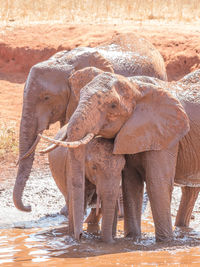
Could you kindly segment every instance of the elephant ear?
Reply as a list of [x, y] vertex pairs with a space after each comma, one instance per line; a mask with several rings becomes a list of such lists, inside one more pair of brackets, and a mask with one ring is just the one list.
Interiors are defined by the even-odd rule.
[[114, 154], [135, 154], [141, 152], [153, 150], [160, 150], [172, 147], [174, 145], [189, 131], [189, 120], [181, 103], [168, 92], [152, 84], [143, 83], [139, 82], [137, 85], [141, 95], [136, 104], [135, 109], [132, 114], [120, 130], [115, 139], [114, 148]]
[[88, 67], [95, 67], [105, 72], [110, 72], [114, 73], [114, 71], [111, 63], [106, 59], [99, 53], [96, 51], [84, 51], [84, 52], [79, 55], [79, 54], [76, 56], [74, 64], [75, 70], [79, 70]]

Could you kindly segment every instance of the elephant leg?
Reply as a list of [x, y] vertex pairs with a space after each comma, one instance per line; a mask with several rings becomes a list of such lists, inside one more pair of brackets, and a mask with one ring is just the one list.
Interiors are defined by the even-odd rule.
[[119, 194], [121, 175], [117, 173], [117, 174], [112, 176], [110, 180], [108, 177], [104, 176], [104, 179], [101, 179], [101, 181], [97, 187], [97, 191], [99, 195], [101, 201], [102, 209], [102, 218], [101, 233], [101, 237], [104, 242], [111, 243], [113, 242], [113, 233], [114, 235], [116, 231], [117, 219], [117, 201]]
[[70, 201], [71, 197], [71, 184], [69, 179], [67, 179], [67, 187], [69, 191], [65, 199], [66, 201], [66, 205], [68, 209], [68, 225], [69, 225], [68, 227], [69, 231], [68, 229], [68, 234], [71, 236], [73, 236], [74, 232], [74, 221], [73, 212], [72, 205], [72, 201]]
[[96, 233], [100, 232], [100, 228], [99, 223], [102, 216], [101, 209], [100, 207], [98, 215], [96, 215], [96, 208], [92, 208], [90, 213], [87, 218], [86, 217], [85, 223], [87, 223], [87, 232], [92, 233]]
[[199, 193], [200, 189], [200, 188], [196, 187], [183, 187], [181, 188], [182, 192], [182, 195], [181, 200], [176, 218], [175, 226], [177, 226], [188, 227], [193, 209]]
[[68, 201], [68, 205], [67, 205], [69, 209], [68, 211], [69, 225], [69, 231], [68, 231], [70, 236], [72, 236], [74, 233], [74, 224], [72, 205], [71, 201]]
[[146, 180], [147, 192], [149, 197], [155, 228], [156, 241], [168, 241], [173, 238], [173, 234], [171, 216], [171, 199], [175, 172], [177, 151], [177, 147], [169, 150], [151, 151], [145, 153]]
[[60, 215], [61, 214], [65, 216], [68, 217], [68, 209], [66, 204], [60, 211]]
[[117, 195], [116, 197], [111, 195], [110, 193], [106, 193], [102, 195], [102, 220], [101, 233], [101, 237], [104, 242], [111, 243], [113, 242], [113, 233], [116, 232], [116, 215], [116, 205]]
[[115, 237], [116, 235], [117, 229], [117, 225], [118, 211], [118, 204], [116, 204], [115, 212], [114, 217], [113, 225], [112, 230], [112, 236]]
[[135, 240], [141, 237], [141, 217], [142, 207], [143, 197], [144, 183], [139, 174], [135, 169], [132, 168], [128, 168], [127, 165], [123, 171], [122, 180], [123, 201], [124, 205], [124, 233], [125, 237], [133, 237]]
[[118, 199], [118, 214], [119, 218], [123, 218], [124, 216], [124, 210], [123, 201], [122, 186], [120, 186], [120, 191]]

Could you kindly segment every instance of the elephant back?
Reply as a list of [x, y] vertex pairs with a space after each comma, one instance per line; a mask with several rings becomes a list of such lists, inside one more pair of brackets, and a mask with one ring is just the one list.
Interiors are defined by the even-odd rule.
[[115, 73], [122, 75], [126, 77], [132, 76], [143, 75], [158, 78], [162, 80], [167, 80], [167, 76], [164, 61], [161, 55], [157, 49], [146, 39], [134, 33], [125, 33], [121, 34], [118, 34], [112, 37], [105, 45], [97, 47], [97, 51], [101, 54], [112, 63]]
[[173, 84], [173, 89], [176, 93], [188, 116], [190, 124], [190, 130], [187, 135], [182, 138], [179, 144], [179, 150], [176, 171], [175, 182], [178, 184], [199, 187], [200, 185], [200, 175], [199, 177], [200, 169], [200, 130], [199, 132], [200, 124], [200, 116], [199, 118], [200, 110], [200, 70], [197, 70], [185, 76], [179, 81]]

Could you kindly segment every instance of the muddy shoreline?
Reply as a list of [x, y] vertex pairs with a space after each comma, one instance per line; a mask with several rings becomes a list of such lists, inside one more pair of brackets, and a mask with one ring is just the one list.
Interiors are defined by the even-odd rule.
[[[200, 230], [199, 221], [200, 217], [199, 213], [200, 203], [200, 199], [197, 200], [193, 214], [195, 219], [191, 221], [191, 228], [184, 229], [180, 228], [174, 229], [174, 240], [167, 243], [155, 243], [154, 227], [151, 213], [149, 203], [142, 217], [142, 236], [141, 240], [135, 241], [131, 239], [123, 237], [123, 220], [119, 219], [118, 224], [117, 236], [113, 244], [106, 244], [100, 241], [99, 237], [86, 233], [86, 224], [84, 227], [85, 231], [80, 242], [75, 241], [71, 237], [67, 235], [68, 221], [64, 216], [58, 213], [64, 204], [64, 200], [57, 188], [52, 178], [48, 165], [44, 165], [43, 170], [38, 166], [34, 167], [24, 193], [24, 203], [32, 205], [32, 213], [19, 212], [12, 203], [12, 189], [14, 181], [11, 177], [16, 173], [12, 172], [8, 173], [0, 187], [0, 255], [5, 248], [7, 252], [12, 249], [7, 259], [7, 253], [3, 254], [0, 261], [3, 260], [4, 264], [8, 264], [10, 259], [13, 259], [13, 263], [22, 262], [26, 262], [30, 264], [36, 261], [42, 264], [43, 261], [50, 264], [57, 262], [61, 264], [60, 266], [69, 260], [74, 264], [80, 263], [84, 266], [103, 266], [94, 260], [97, 257], [102, 257], [100, 262], [103, 261], [106, 265], [106, 257], [109, 262], [113, 262], [126, 265], [132, 262], [148, 262], [151, 260], [156, 263], [164, 261], [167, 263], [175, 263], [180, 264], [180, 257], [183, 264], [188, 264], [193, 262], [194, 258], [200, 262], [200, 258], [197, 257], [200, 245]], [[180, 188], [175, 187], [172, 199], [172, 218], [174, 223], [180, 197]], [[187, 254], [189, 258], [184, 257]], [[39, 266], [46, 266], [45, 264]]]
[[[149, 203], [142, 219], [142, 239], [136, 242], [123, 238], [123, 221], [119, 221], [116, 242], [111, 245], [103, 244], [98, 237], [90, 235], [85, 232], [80, 243], [76, 242], [66, 234], [67, 230], [67, 219], [58, 213], [65, 203], [53, 180], [48, 165], [47, 156], [42, 156], [37, 152], [41, 149], [40, 145], [36, 152], [33, 169], [24, 193], [24, 203], [33, 205], [33, 211], [29, 213], [20, 212], [14, 206], [12, 199], [12, 192], [17, 170], [16, 165], [18, 154], [7, 151], [0, 159], [0, 216], [0, 263], [4, 266], [12, 266], [19, 262], [28, 266], [36, 264], [43, 266], [62, 266], [66, 264], [86, 266], [109, 266], [114, 266], [118, 264], [122, 266], [128, 266], [141, 263], [158, 265], [189, 264], [200, 264], [199, 248], [200, 244], [200, 228], [199, 221], [200, 198], [198, 198], [193, 212], [194, 218], [191, 222], [189, 229], [175, 229], [175, 240], [169, 243], [155, 243], [154, 228]], [[177, 80], [193, 70], [200, 68], [200, 25], [184, 24], [174, 24], [168, 25], [152, 23], [148, 24], [132, 22], [120, 25], [112, 24], [106, 25], [78, 24], [43, 24], [17, 25], [10, 23], [1, 26], [0, 33], [0, 118], [8, 125], [14, 122], [14, 128], [17, 139], [21, 113], [23, 90], [24, 84], [29, 70], [32, 65], [46, 59], [58, 51], [71, 49], [78, 46], [94, 46], [105, 43], [112, 35], [121, 32], [137, 32], [149, 39], [158, 49], [164, 57], [169, 80]], [[172, 218], [174, 222], [180, 199], [180, 188], [176, 187], [173, 192], [172, 205]], [[56, 132], [58, 125], [54, 125], [50, 130], [50, 136]]]

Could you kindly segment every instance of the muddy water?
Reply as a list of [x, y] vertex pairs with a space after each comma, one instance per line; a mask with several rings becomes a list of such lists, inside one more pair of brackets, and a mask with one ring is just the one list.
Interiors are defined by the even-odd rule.
[[[60, 209], [64, 204], [64, 201], [57, 189], [48, 170], [41, 172], [35, 168], [27, 185], [24, 195], [24, 202], [27, 204], [31, 203], [33, 211], [29, 214], [21, 212], [15, 209], [12, 202], [12, 196], [13, 178], [4, 179], [0, 186], [0, 265], [5, 266], [107, 266], [120, 266], [151, 265], [155, 266], [177, 265], [200, 266], [200, 220], [198, 212], [200, 204], [199, 199], [196, 205], [194, 213], [195, 218], [191, 223], [192, 228], [188, 229], [175, 229], [175, 241], [165, 244], [155, 244], [154, 229], [149, 203], [143, 215], [142, 229], [143, 233], [140, 241], [134, 242], [130, 239], [123, 239], [123, 221], [119, 221], [118, 226], [117, 236], [114, 244], [108, 245], [101, 242], [98, 236], [93, 236], [85, 231], [81, 242], [77, 242], [67, 235], [68, 222], [66, 218], [58, 213]], [[180, 190], [176, 188], [173, 194], [172, 213], [174, 222], [174, 215], [176, 214], [177, 206], [180, 196]], [[9, 176], [15, 175], [10, 173]]]

